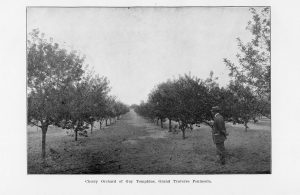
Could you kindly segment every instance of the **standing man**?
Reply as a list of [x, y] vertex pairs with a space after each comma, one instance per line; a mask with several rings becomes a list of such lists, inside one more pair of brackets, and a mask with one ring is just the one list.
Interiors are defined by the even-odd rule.
[[222, 110], [217, 106], [214, 107], [213, 106], [211, 111], [213, 115], [214, 119], [212, 135], [214, 143], [216, 146], [217, 150], [217, 154], [219, 158], [221, 164], [224, 165], [225, 163], [225, 150], [224, 141], [226, 140], [228, 133], [226, 132], [225, 123], [222, 115], [219, 112]]

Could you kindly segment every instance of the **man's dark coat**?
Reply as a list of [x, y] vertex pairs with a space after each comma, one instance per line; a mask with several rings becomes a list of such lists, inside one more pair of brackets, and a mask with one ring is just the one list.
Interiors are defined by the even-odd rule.
[[217, 113], [214, 118], [213, 129], [213, 139], [215, 144], [223, 142], [226, 140], [226, 132], [225, 123], [223, 117], [218, 113]]

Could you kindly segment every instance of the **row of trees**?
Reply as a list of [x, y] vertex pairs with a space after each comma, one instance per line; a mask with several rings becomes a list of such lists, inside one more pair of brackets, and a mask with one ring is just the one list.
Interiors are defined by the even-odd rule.
[[27, 45], [27, 90], [28, 124], [37, 126], [42, 129], [42, 157], [45, 158], [46, 139], [46, 135], [49, 125], [54, 125], [66, 129], [73, 129], [75, 134], [75, 142], [78, 138], [78, 132], [82, 131], [90, 127], [92, 132], [95, 121], [99, 121], [101, 129], [102, 122], [113, 119], [118, 118], [123, 114], [129, 111], [128, 107], [109, 94], [110, 89], [109, 82], [106, 77], [101, 77], [93, 72], [88, 70], [87, 67], [83, 68], [84, 62], [84, 58], [75, 51], [70, 52], [65, 49], [59, 47], [58, 43], [54, 43], [52, 39], [48, 40], [36, 29], [29, 33]]
[[214, 77], [212, 72], [207, 80], [202, 80], [194, 76], [189, 75], [179, 76], [179, 78], [173, 80], [169, 80], [160, 84], [149, 94], [148, 101], [137, 106], [135, 106], [135, 110], [138, 114], [156, 121], [160, 121], [161, 125], [163, 128], [163, 123], [167, 118], [169, 121], [169, 132], [173, 128], [171, 127], [172, 121], [178, 122], [179, 129], [182, 131], [184, 139], [186, 129], [193, 129], [194, 125], [206, 124], [212, 127], [211, 120], [212, 120], [211, 109], [214, 106], [218, 105], [222, 108], [222, 113], [226, 121], [230, 121], [235, 123], [244, 124], [247, 131], [249, 120], [254, 119], [260, 115], [267, 115], [268, 111], [263, 108], [267, 102], [261, 101], [252, 94], [249, 88], [235, 82], [231, 82], [228, 87], [219, 87]]
[[215, 78], [212, 71], [208, 79], [202, 80], [194, 76], [188, 75], [180, 76], [176, 79], [167, 81], [160, 84], [149, 94], [148, 101], [135, 107], [135, 111], [141, 115], [153, 119], [161, 120], [161, 126], [166, 118], [169, 120], [169, 127], [171, 131], [171, 120], [179, 122], [179, 127], [183, 133], [183, 139], [185, 136], [185, 130], [189, 128], [193, 129], [193, 125], [203, 123], [211, 126], [210, 120], [212, 119], [210, 111], [212, 107], [217, 105], [221, 107], [225, 120], [237, 123], [244, 124], [247, 131], [249, 119], [255, 120], [259, 116], [265, 116], [270, 118], [270, 94], [271, 90], [270, 79], [270, 53], [271, 49], [270, 36], [270, 9], [268, 7], [258, 10], [251, 8], [252, 18], [248, 23], [246, 29], [252, 33], [253, 38], [250, 42], [244, 43], [238, 38], [238, 45], [237, 64], [225, 58], [224, 61], [230, 72], [231, 82], [225, 87], [219, 87], [216, 76]]

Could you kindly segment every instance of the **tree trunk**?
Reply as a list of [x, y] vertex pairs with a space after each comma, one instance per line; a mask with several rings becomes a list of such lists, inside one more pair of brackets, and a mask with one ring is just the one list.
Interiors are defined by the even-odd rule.
[[108, 119], [105, 119], [105, 123], [107, 127], [108, 126], [108, 122], [107, 124]]
[[185, 129], [182, 129], [182, 138], [185, 139]]
[[112, 118], [109, 118], [110, 126], [112, 124], [111, 119]]
[[169, 132], [173, 131], [172, 130], [171, 118], [170, 120], [169, 118]]
[[248, 122], [244, 122], [245, 129], [246, 133], [249, 127], [247, 125]]
[[91, 133], [92, 135], [93, 127], [93, 122], [91, 125]]
[[161, 128], [163, 128], [163, 120], [161, 118], [160, 122], [161, 124]]
[[48, 127], [48, 125], [43, 125], [42, 128], [42, 158], [45, 159], [46, 153], [46, 135]]
[[157, 119], [156, 124], [159, 125], [159, 119]]
[[100, 130], [101, 130], [102, 123], [101, 119], [99, 122]]
[[75, 141], [77, 141], [78, 132], [77, 128], [74, 130], [75, 134]]

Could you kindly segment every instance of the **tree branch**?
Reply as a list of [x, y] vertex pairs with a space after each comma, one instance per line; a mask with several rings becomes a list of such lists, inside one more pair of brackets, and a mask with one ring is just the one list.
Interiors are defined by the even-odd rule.
[[42, 126], [37, 124], [33, 122], [28, 122], [31, 124], [40, 128], [42, 128]]
[[207, 121], [203, 121], [203, 123], [207, 125], [213, 129], [213, 125], [209, 122]]

